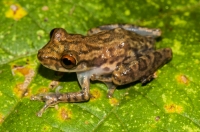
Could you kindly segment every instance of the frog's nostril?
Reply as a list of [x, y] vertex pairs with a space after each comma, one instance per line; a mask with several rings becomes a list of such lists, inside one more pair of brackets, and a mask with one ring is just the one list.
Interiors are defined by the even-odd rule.
[[38, 56], [38, 60], [41, 61], [44, 59], [40, 56]]
[[42, 52], [39, 51], [37, 56], [39, 61], [43, 61], [44, 59], [43, 54], [42, 56]]

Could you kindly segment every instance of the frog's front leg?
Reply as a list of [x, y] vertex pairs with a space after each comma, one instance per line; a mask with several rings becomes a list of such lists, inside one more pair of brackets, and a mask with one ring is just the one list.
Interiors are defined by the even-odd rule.
[[129, 24], [112, 24], [110, 25], [104, 25], [97, 28], [93, 28], [89, 30], [87, 34], [90, 35], [95, 34], [101, 32], [105, 30], [109, 30], [117, 28], [122, 28], [129, 31], [134, 32], [140, 35], [145, 36], [150, 36], [154, 38], [160, 37], [161, 35], [161, 30], [159, 29], [154, 29], [143, 27], [133, 25]]
[[80, 84], [82, 88], [83, 89], [79, 92], [62, 93], [49, 93], [39, 94], [31, 97], [31, 100], [35, 100], [44, 101], [45, 103], [44, 107], [36, 114], [40, 117], [41, 117], [44, 111], [49, 107], [53, 106], [58, 103], [61, 102], [79, 102], [88, 101], [90, 99], [89, 92], [89, 78], [88, 76], [84, 74], [78, 73], [77, 76]]
[[154, 72], [160, 67], [169, 61], [172, 57], [172, 52], [170, 48], [164, 48], [166, 49], [161, 49], [149, 52], [137, 58], [138, 59], [128, 64], [123, 64], [118, 67], [113, 73], [112, 77], [113, 83], [117, 85], [121, 85], [133, 82], [139, 80], [143, 83], [145, 83], [150, 80], [153, 76]]

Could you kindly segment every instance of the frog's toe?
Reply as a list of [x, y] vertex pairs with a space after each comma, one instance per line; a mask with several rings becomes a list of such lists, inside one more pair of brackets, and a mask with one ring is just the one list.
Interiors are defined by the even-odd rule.
[[31, 96], [30, 100], [35, 100], [42, 101], [42, 97], [39, 95], [34, 95], [32, 96]]
[[108, 98], [112, 98], [115, 90], [115, 88], [113, 89], [109, 89], [107, 95]]
[[49, 106], [48, 106], [45, 104], [44, 106], [37, 114], [38, 117], [42, 117], [42, 115]]
[[45, 94], [39, 94], [31, 96], [30, 100], [31, 98], [31, 100], [44, 101], [46, 100], [46, 98]]
[[145, 84], [151, 81], [151, 80], [155, 78], [153, 73], [152, 75], [151, 75], [144, 77], [140, 80], [142, 84]]
[[113, 97], [113, 94], [108, 93], [107, 96], [109, 99]]

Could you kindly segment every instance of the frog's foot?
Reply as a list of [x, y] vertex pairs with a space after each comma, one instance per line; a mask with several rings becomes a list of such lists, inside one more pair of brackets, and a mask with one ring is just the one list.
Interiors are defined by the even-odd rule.
[[145, 84], [150, 81], [154, 78], [154, 75], [150, 75], [146, 77], [144, 77], [140, 80], [142, 84]]
[[156, 72], [154, 72], [154, 73], [146, 77], [144, 77], [140, 80], [142, 84], [145, 84], [153, 79], [157, 77]]
[[44, 101], [45, 103], [45, 105], [43, 107], [37, 114], [38, 117], [41, 117], [45, 110], [49, 107], [51, 107], [57, 104], [58, 102], [58, 98], [57, 100], [56, 94], [52, 93], [46, 93], [44, 94], [40, 94], [32, 96], [31, 99], [32, 100]]

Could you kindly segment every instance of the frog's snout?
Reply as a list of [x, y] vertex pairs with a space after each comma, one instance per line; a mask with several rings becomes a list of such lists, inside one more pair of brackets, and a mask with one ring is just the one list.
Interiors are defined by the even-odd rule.
[[42, 52], [40, 51], [42, 50], [39, 50], [37, 56], [38, 60], [41, 62], [45, 60], [45, 58]]
[[51, 62], [51, 57], [46, 53], [41, 50], [39, 50], [37, 56], [37, 57], [41, 64], [46, 65], [47, 65], [51, 64], [50, 60]]

